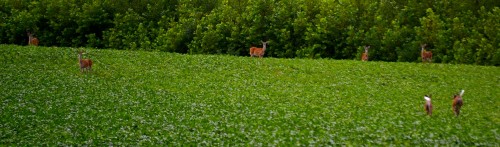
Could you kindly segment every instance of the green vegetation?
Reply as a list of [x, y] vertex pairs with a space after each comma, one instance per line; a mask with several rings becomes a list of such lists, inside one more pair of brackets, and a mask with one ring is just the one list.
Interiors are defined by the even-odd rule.
[[377, 61], [406, 62], [418, 62], [420, 58], [420, 44], [426, 43], [433, 54], [433, 62], [438, 63], [489, 65], [500, 66], [500, 0], [341, 0], [130, 0], [126, 1], [102, 0], [0, 0], [0, 43], [24, 45], [27, 43], [26, 29], [33, 32], [39, 37], [41, 46], [109, 48], [114, 49], [160, 51], [194, 54], [220, 54], [242, 56], [248, 56], [248, 48], [252, 45], [260, 46], [260, 40], [270, 41], [266, 57], [295, 58], [360, 59], [363, 45], [371, 45], [370, 60]]
[[[81, 74], [77, 64], [77, 48], [37, 47], [26, 47], [10, 45], [0, 45], [0, 113], [0, 145], [98, 145], [175, 145], [239, 146], [338, 145], [430, 145], [499, 146], [500, 111], [500, 69], [496, 67], [440, 64], [370, 62], [348, 60], [255, 58], [220, 55], [190, 55], [160, 52], [101, 50], [78, 48], [87, 51], [86, 58], [94, 59], [93, 74]], [[464, 103], [461, 116], [455, 118], [451, 109], [452, 95], [456, 93], [465, 88]], [[433, 94], [434, 115], [430, 117], [424, 114], [424, 94]]]

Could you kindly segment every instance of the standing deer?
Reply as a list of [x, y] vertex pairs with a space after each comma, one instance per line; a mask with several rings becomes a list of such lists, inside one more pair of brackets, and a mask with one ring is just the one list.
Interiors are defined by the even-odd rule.
[[424, 107], [426, 111], [427, 115], [432, 116], [432, 109], [433, 109], [431, 101], [431, 96], [429, 96], [425, 95], [424, 98], [426, 102], [424, 106]]
[[454, 114], [458, 117], [460, 113], [460, 108], [461, 108], [463, 104], [463, 100], [462, 97], [464, 93], [464, 90], [461, 90], [460, 94], [455, 94], [453, 100], [452, 108], [454, 112]]
[[259, 58], [262, 58], [263, 57], [266, 50], [266, 46], [268, 43], [268, 41], [265, 42], [261, 41], [262, 45], [263, 43], [263, 48], [251, 47], [250, 49], [250, 53], [251, 57], [255, 56], [259, 56]]
[[364, 52], [362, 55], [361, 60], [364, 61], [368, 61], [368, 48], [369, 50], [370, 46], [364, 46], [365, 51]]
[[421, 47], [421, 54], [422, 62], [432, 62], [432, 52], [430, 51], [426, 51], [425, 48], [427, 45], [428, 44], [422, 44]]
[[85, 70], [88, 71], [92, 71], [92, 60], [88, 59], [82, 59], [82, 54], [84, 54], [83, 51], [79, 51], [78, 54], [79, 63], [81, 72], [83, 73]]
[[28, 45], [31, 45], [38, 46], [39, 42], [38, 38], [34, 37], [34, 33], [33, 35], [31, 32], [27, 32], [28, 36]]

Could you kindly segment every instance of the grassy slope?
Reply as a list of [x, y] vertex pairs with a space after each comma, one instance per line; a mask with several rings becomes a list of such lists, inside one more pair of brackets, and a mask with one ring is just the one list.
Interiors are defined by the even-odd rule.
[[[499, 97], [500, 93], [500, 68], [464, 65], [371, 62], [327, 60], [287, 59], [251, 59], [247, 57], [200, 55], [186, 55], [152, 52], [137, 52], [106, 50], [87, 50], [94, 61], [94, 73], [86, 75], [79, 73], [75, 48], [63, 48], [27, 47], [0, 45], [0, 109], [0, 144], [107, 144], [194, 144], [225, 145], [323, 144], [454, 144], [498, 146], [500, 141]], [[465, 88], [464, 105], [461, 117], [454, 117], [451, 108], [451, 95]], [[430, 117], [424, 115], [424, 94], [433, 94], [434, 115]]]

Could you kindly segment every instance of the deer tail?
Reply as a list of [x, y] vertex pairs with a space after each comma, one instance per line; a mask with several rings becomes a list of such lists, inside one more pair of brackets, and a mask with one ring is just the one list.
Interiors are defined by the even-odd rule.
[[461, 90], [460, 95], [462, 97], [464, 93], [464, 90]]
[[426, 101], [430, 101], [431, 99], [426, 95], [425, 94], [424, 98]]

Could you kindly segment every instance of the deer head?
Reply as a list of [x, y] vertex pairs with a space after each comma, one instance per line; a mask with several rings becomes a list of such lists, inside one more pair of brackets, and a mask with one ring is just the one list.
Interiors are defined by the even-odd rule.
[[424, 48], [428, 45], [426, 44], [421, 44], [421, 49], [424, 50], [426, 49]]
[[266, 49], [266, 45], [267, 45], [269, 41], [264, 42], [264, 41], [261, 40], [261, 43], [263, 44], [263, 48], [264, 52]]

